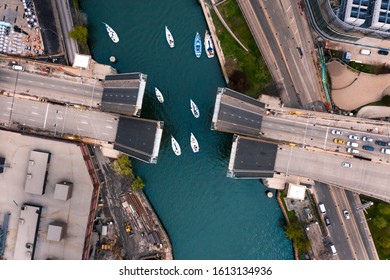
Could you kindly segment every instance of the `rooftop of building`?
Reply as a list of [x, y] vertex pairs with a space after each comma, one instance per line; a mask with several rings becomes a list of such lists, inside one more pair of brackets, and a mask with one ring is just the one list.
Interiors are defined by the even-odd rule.
[[[0, 225], [4, 220], [3, 214], [11, 212], [8, 228], [4, 258], [12, 260], [15, 256], [16, 240], [18, 233], [22, 206], [26, 204], [42, 207], [36, 239], [34, 259], [63, 259], [74, 260], [81, 259], [83, 254], [85, 237], [90, 209], [93, 186], [79, 147], [74, 144], [26, 136], [16, 133], [0, 131], [0, 153], [7, 163], [10, 163], [10, 168], [5, 168], [4, 172], [0, 174], [0, 214]], [[50, 166], [50, 171], [48, 175], [46, 188], [43, 195], [33, 195], [24, 191], [25, 177], [29, 164], [30, 154], [32, 150], [43, 150], [51, 153]], [[69, 199], [65, 201], [54, 198], [56, 184], [64, 181], [73, 182], [72, 194]], [[60, 223], [66, 225], [63, 239], [59, 241], [52, 241], [47, 239], [48, 235], [49, 225], [55, 223]]]

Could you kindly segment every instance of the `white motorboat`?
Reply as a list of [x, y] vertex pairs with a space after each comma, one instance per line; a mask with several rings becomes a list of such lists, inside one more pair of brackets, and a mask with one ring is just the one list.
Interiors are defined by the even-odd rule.
[[208, 58], [210, 58], [214, 57], [214, 48], [211, 36], [207, 30], [206, 30], [205, 34], [204, 45], [206, 53]]
[[116, 32], [107, 24], [103, 22], [103, 23], [106, 27], [106, 29], [110, 38], [111, 38], [114, 43], [118, 43], [119, 42], [119, 38]]
[[197, 140], [191, 131], [190, 142], [190, 144], [193, 151], [195, 153], [199, 152], [199, 145]]
[[155, 88], [155, 93], [157, 98], [160, 103], [163, 103], [164, 101], [163, 95], [162, 94], [160, 90], [156, 87]]
[[166, 39], [171, 49], [172, 48], [175, 46], [174, 41], [173, 35], [172, 34], [168, 28], [167, 27], [166, 25], [165, 28]]
[[195, 118], [199, 118], [200, 114], [199, 110], [197, 106], [193, 100], [191, 98], [190, 100], [190, 105], [191, 111]]
[[171, 136], [171, 142], [172, 148], [174, 152], [177, 155], [175, 156], [180, 156], [181, 154], [181, 149], [179, 144], [173, 136]]

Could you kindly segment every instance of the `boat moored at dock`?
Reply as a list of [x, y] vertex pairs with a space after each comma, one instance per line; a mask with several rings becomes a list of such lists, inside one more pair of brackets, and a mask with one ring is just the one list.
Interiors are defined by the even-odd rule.
[[194, 44], [194, 51], [197, 58], [200, 58], [202, 51], [201, 38], [198, 32], [197, 32], [195, 37]]
[[212, 40], [210, 33], [206, 30], [205, 34], [204, 45], [207, 57], [209, 58], [213, 58], [214, 56], [214, 48]]

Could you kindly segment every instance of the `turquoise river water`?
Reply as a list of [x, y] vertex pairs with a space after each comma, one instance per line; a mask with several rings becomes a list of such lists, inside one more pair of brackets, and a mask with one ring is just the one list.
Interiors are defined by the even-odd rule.
[[[89, 43], [94, 59], [103, 64], [110, 64], [109, 57], [114, 54], [118, 61], [113, 65], [119, 73], [132, 72], [141, 72], [148, 75], [147, 84], [141, 117], [164, 121], [164, 131], [157, 165], [134, 161], [133, 165], [136, 173], [143, 178], [146, 185], [145, 192], [166, 229], [172, 243], [174, 259], [293, 259], [292, 243], [285, 237], [283, 229], [284, 220], [276, 200], [266, 198], [265, 187], [257, 180], [235, 180], [226, 177], [232, 139], [232, 135], [210, 130], [212, 116], [217, 88], [225, 85], [217, 58], [208, 59], [203, 51], [202, 56], [199, 60], [194, 55], [193, 44], [196, 31], [203, 36], [207, 26], [198, 0], [81, 0], [81, 7], [88, 17], [89, 31]], [[114, 44], [108, 36], [102, 21], [110, 25], [120, 37], [120, 43]], [[192, 154], [189, 142], [190, 132], [194, 133], [199, 142], [200, 150], [199, 154]], [[181, 145], [182, 153], [180, 157], [175, 156], [171, 148], [170, 139], [172, 133]], [[164, 25], [169, 27], [175, 39], [176, 48], [170, 49], [165, 39]], [[200, 118], [196, 119], [191, 115], [189, 101], [191, 97], [200, 108]], [[165, 102], [161, 105], [156, 99], [154, 93], [155, 85], [164, 93]]]

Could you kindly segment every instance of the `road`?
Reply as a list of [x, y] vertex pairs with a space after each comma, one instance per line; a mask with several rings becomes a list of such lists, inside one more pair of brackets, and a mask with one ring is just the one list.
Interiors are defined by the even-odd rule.
[[[315, 191], [318, 202], [323, 202], [327, 210], [326, 215], [321, 215], [322, 219], [326, 216], [330, 219], [331, 225], [326, 228], [329, 234], [326, 240], [333, 243], [337, 249], [339, 259], [346, 260], [356, 259], [361, 260], [379, 260], [370, 234], [370, 230], [360, 221], [365, 218], [363, 211], [357, 211], [355, 207], [360, 206], [361, 202], [357, 195], [339, 188], [316, 182]], [[348, 211], [350, 216], [349, 221], [344, 217], [343, 212], [344, 208]]]
[[[292, 6], [285, 1], [283, 7], [280, 1], [266, 1], [253, 0], [247, 1], [241, 0], [238, 1], [254, 37], [267, 62], [269, 68], [278, 83], [283, 85], [285, 90], [281, 96], [283, 102], [290, 107], [301, 107], [312, 110], [321, 111], [324, 109], [321, 102], [322, 94], [322, 90], [319, 77], [319, 71], [316, 66], [313, 57], [314, 53], [314, 48], [307, 24], [295, 1]], [[301, 48], [302, 54], [297, 50]]]
[[68, 1], [57, 0], [56, 2], [60, 19], [63, 37], [68, 58], [70, 65], [74, 64], [74, 60], [75, 54], [79, 53], [77, 42], [69, 36], [69, 31], [73, 29], [73, 22], [68, 4]]
[[315, 188], [315, 192], [318, 202], [323, 203], [326, 209], [326, 214], [321, 214], [320, 216], [322, 220], [321, 222], [325, 225], [324, 221], [324, 217], [328, 217], [330, 221], [331, 225], [327, 227], [327, 231], [329, 235], [325, 237], [326, 243], [332, 243], [335, 245], [337, 252], [337, 258], [343, 260], [350, 260], [354, 259], [353, 254], [345, 233], [342, 226], [342, 220], [340, 220], [340, 217], [337, 212], [338, 210], [334, 206], [333, 196], [331, 194], [330, 187], [324, 183], [320, 183], [316, 182]]
[[21, 93], [40, 98], [46, 98], [57, 102], [75, 104], [91, 107], [100, 107], [101, 101], [102, 101], [103, 87], [102, 83], [96, 80], [95, 79], [91, 85], [91, 82], [87, 83], [80, 78], [80, 82], [75, 82], [58, 78], [11, 70], [13, 69], [0, 68], [0, 89], [12, 92]]
[[76, 109], [70, 106], [63, 106], [25, 99], [16, 98], [0, 95], [0, 122], [4, 124], [15, 123], [23, 124], [29, 127], [40, 130], [49, 131], [55, 134], [62, 135], [67, 134], [76, 135], [99, 140], [114, 142], [117, 133], [119, 118], [117, 115], [110, 114], [97, 111]]
[[[288, 175], [294, 175], [313, 179], [313, 180], [339, 186], [358, 193], [374, 197], [386, 201], [390, 201], [390, 189], [387, 187], [390, 186], [390, 169], [388, 165], [354, 158], [350, 156], [332, 152], [327, 152], [317, 149], [306, 149], [298, 147], [289, 147], [285, 146], [278, 149], [275, 164], [274, 170]], [[348, 168], [342, 167], [342, 162], [346, 161], [352, 164], [352, 168]]]
[[[270, 139], [279, 140], [296, 143], [335, 152], [347, 153], [347, 142], [353, 142], [358, 145], [357, 150], [359, 151], [359, 155], [375, 160], [387, 162], [390, 160], [390, 157], [380, 152], [380, 150], [383, 146], [376, 145], [374, 142], [365, 142], [361, 140], [363, 136], [368, 136], [375, 140], [379, 140], [389, 142], [390, 138], [388, 135], [379, 135], [376, 133], [363, 132], [349, 129], [338, 129], [344, 134], [340, 135], [336, 135], [332, 134], [334, 127], [322, 125], [318, 124], [315, 118], [306, 118], [306, 120], [281, 118], [270, 115], [268, 116], [264, 116], [261, 123], [261, 131], [263, 132], [263, 136]], [[361, 148], [364, 144], [373, 147], [375, 151], [368, 151]], [[341, 144], [335, 144], [333, 139], [339, 139], [345, 142]], [[359, 140], [348, 139], [351, 134], [359, 137]]]
[[297, 108], [301, 107], [300, 101], [297, 96], [290, 76], [287, 67], [283, 62], [281, 53], [276, 40], [270, 27], [265, 14], [262, 8], [257, 1], [251, 1], [239, 0], [238, 2], [254, 38], [261, 52], [276, 83], [280, 86], [282, 86], [281, 91], [281, 99], [287, 106]]

